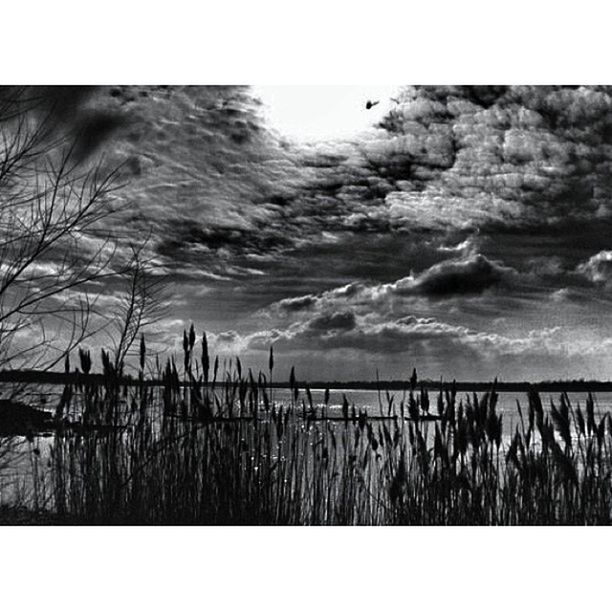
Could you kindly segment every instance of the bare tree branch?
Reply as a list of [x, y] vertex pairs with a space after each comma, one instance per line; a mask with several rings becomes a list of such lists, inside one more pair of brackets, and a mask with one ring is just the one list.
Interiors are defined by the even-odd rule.
[[0, 93], [0, 368], [31, 367], [46, 368], [55, 366], [65, 354], [101, 328], [100, 324], [92, 331], [92, 309], [96, 299], [90, 292], [94, 283], [110, 277], [134, 273], [134, 284], [130, 289], [134, 300], [129, 323], [122, 333], [119, 345], [122, 362], [132, 342], [133, 325], [144, 325], [149, 306], [148, 286], [144, 280], [144, 263], [137, 250], [131, 249], [134, 260], [118, 261], [117, 244], [102, 222], [113, 212], [111, 197], [122, 185], [118, 182], [120, 167], [107, 171], [103, 159], [92, 167], [82, 166], [75, 155], [76, 139], [70, 140], [57, 129], [52, 108], [44, 106], [35, 91], [18, 88], [1, 88]]

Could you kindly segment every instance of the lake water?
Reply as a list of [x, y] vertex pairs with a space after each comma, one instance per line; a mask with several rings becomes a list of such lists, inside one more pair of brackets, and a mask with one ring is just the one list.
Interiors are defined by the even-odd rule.
[[[46, 437], [38, 436], [33, 441], [17, 440], [17, 446], [7, 446], [16, 442], [0, 436], [0, 503], [23, 497], [25, 502], [33, 495], [28, 483], [34, 470], [45, 472], [49, 459], [53, 436]], [[343, 395], [347, 398], [350, 405], [355, 405], [356, 411], [367, 410], [369, 416], [387, 415], [388, 399], [385, 391], [379, 392], [372, 390], [346, 389], [336, 390], [331, 389], [330, 394], [327, 415], [333, 417], [341, 417], [342, 411]], [[518, 400], [525, 416], [527, 415], [528, 401], [526, 393], [506, 392], [499, 392], [497, 410], [503, 417], [504, 444], [508, 443], [519, 420], [517, 405]], [[29, 395], [26, 399], [30, 405], [53, 410], [61, 392], [60, 387], [48, 388]], [[596, 413], [612, 412], [612, 392], [593, 394]], [[276, 405], [292, 406], [292, 392], [288, 389], [273, 389], [272, 398]], [[572, 405], [584, 408], [587, 396], [584, 392], [568, 393]], [[549, 409], [551, 398], [558, 406], [560, 393], [540, 393], [545, 412]], [[311, 389], [313, 405], [320, 405], [324, 403], [325, 389]], [[399, 403], [405, 396], [402, 391], [389, 392], [389, 396], [394, 398], [395, 409], [399, 414]], [[430, 396], [431, 411], [436, 414], [437, 392], [431, 391]], [[304, 393], [300, 393], [296, 412], [301, 415], [301, 403], [303, 398], [308, 404]], [[457, 392], [457, 402], [464, 400], [472, 394], [466, 392]], [[39, 496], [45, 497], [44, 490]], [[433, 427], [428, 432], [433, 433]]]
[[[350, 406], [354, 405], [357, 413], [361, 410], [366, 410], [369, 416], [388, 415], [388, 400], [386, 391], [354, 389], [330, 389], [326, 416], [337, 417], [342, 416], [343, 397], [346, 396]], [[528, 398], [525, 392], [498, 391], [497, 412], [503, 415], [504, 434], [509, 437], [519, 417], [517, 402], [519, 402], [525, 418], [528, 410]], [[46, 387], [25, 395], [24, 399], [29, 405], [53, 411], [64, 387], [58, 386], [44, 386]], [[301, 414], [302, 399], [308, 405], [306, 393], [301, 389], [297, 402], [293, 402], [293, 392], [289, 389], [276, 388], [272, 390], [272, 400], [278, 406], [295, 406], [298, 413]], [[612, 392], [593, 393], [596, 414], [612, 412]], [[545, 412], [550, 409], [551, 399], [557, 407], [560, 402], [560, 392], [541, 392], [540, 396]], [[573, 407], [580, 406], [583, 410], [588, 396], [586, 392], [571, 392], [567, 394]], [[389, 391], [388, 396], [393, 399], [394, 411], [399, 415], [399, 405], [402, 400], [407, 403], [407, 392], [399, 391]], [[311, 390], [313, 404], [320, 407], [324, 404], [325, 388], [315, 388]], [[438, 391], [429, 391], [430, 412], [437, 414]], [[472, 392], [462, 391], [457, 393], [457, 404], [473, 396]], [[77, 418], [78, 414], [73, 412], [70, 418]], [[477, 392], [478, 397], [482, 396], [484, 392]], [[218, 388], [216, 392], [221, 395], [222, 390]]]
[[[374, 390], [346, 389], [332, 390], [330, 392], [330, 415], [340, 415], [343, 398], [345, 394], [349, 404], [354, 404], [358, 412], [360, 408], [367, 409], [369, 415], [381, 415], [380, 407], [382, 402], [383, 411], [386, 415], [387, 403], [386, 391], [378, 392]], [[503, 414], [505, 427], [519, 417], [517, 407], [519, 401], [525, 417], [528, 409], [528, 401], [527, 394], [523, 392], [498, 392], [499, 397], [497, 407], [498, 413]], [[596, 414], [608, 411], [612, 412], [612, 392], [593, 393]], [[291, 392], [287, 389], [273, 389], [274, 402], [288, 404], [291, 400]], [[579, 405], [583, 409], [588, 395], [583, 392], [572, 392], [567, 394], [574, 408]], [[558, 407], [560, 393], [539, 393], [545, 411], [549, 408], [551, 399]], [[324, 402], [325, 389], [311, 389], [314, 404], [320, 404]], [[399, 407], [399, 402], [405, 397], [402, 391], [389, 391], [389, 395], [394, 398], [394, 406]], [[429, 394], [431, 407], [430, 409], [435, 415], [438, 392], [432, 390]], [[472, 396], [472, 392], [457, 392], [457, 403], [462, 400]], [[478, 392], [479, 397], [483, 394]]]

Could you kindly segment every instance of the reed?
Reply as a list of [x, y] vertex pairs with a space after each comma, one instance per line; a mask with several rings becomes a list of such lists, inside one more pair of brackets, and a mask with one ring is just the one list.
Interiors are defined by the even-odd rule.
[[[212, 378], [206, 336], [199, 343], [201, 353], [198, 359], [194, 328], [184, 333], [181, 369], [173, 358], [152, 372], [162, 385], [147, 385], [146, 342], [140, 343], [138, 380], [127, 386], [107, 354], [102, 356], [104, 383], [67, 386], [55, 411], [56, 429], [46, 460], [37, 444], [31, 445], [30, 504], [36, 511], [48, 511], [62, 523], [111, 524], [340, 525], [505, 525], [610, 524], [612, 503], [612, 417], [597, 413], [591, 394], [583, 406], [573, 405], [565, 393], [545, 410], [537, 393], [529, 392], [525, 406], [517, 405], [519, 420], [511, 431], [499, 411], [494, 383], [488, 393], [459, 396], [452, 387], [431, 397], [413, 374], [401, 399], [381, 392], [377, 415], [343, 401], [342, 406], [332, 411], [327, 390], [322, 403], [316, 404], [309, 386], [299, 386], [293, 368], [290, 377], [290, 400], [283, 405], [271, 397], [275, 355], [270, 351], [268, 373], [245, 372], [239, 358], [221, 368], [215, 358]], [[83, 371], [92, 369], [91, 354], [80, 353]]]

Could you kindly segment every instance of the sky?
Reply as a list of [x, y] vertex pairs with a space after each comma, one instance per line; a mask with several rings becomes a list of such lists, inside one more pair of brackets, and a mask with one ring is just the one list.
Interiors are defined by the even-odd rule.
[[[247, 367], [266, 369], [269, 347], [273, 346], [281, 379], [294, 365], [300, 377], [321, 381], [407, 377], [415, 366], [422, 377], [467, 380], [536, 380], [566, 378], [610, 379], [612, 359], [612, 173], [612, 89], [604, 87], [500, 86], [376, 86], [368, 87], [293, 86], [105, 87], [70, 92], [65, 122], [95, 126], [81, 145], [83, 159], [103, 158], [108, 167], [121, 163], [122, 188], [115, 194], [117, 212], [106, 221], [109, 232], [119, 237], [118, 257], [146, 236], [153, 274], [165, 284], [166, 316], [147, 332], [159, 346], [179, 349], [183, 329], [193, 323], [198, 332], [206, 331], [211, 352], [224, 358], [238, 355]], [[99, 289], [99, 305], [111, 307], [120, 290], [112, 280]]]

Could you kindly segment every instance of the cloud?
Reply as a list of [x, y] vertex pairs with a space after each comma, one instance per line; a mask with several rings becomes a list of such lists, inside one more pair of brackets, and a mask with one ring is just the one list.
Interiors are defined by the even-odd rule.
[[430, 340], [436, 338], [455, 339], [464, 332], [463, 328], [448, 325], [430, 318], [405, 317], [394, 321], [384, 322], [365, 316], [356, 316], [353, 312], [345, 310], [322, 314], [318, 314], [294, 324], [283, 330], [275, 329], [251, 334], [241, 339], [240, 344], [254, 350], [267, 350], [272, 343], [281, 350], [310, 350], [350, 348], [373, 352], [394, 353], [407, 351], [406, 342]]
[[514, 285], [520, 281], [520, 276], [517, 271], [498, 262], [491, 261], [481, 254], [473, 252], [463, 257], [444, 260], [416, 274], [412, 274], [390, 283], [377, 283], [355, 282], [316, 294], [307, 294], [281, 300], [267, 307], [262, 314], [268, 314], [284, 316], [300, 316], [305, 312], [325, 312], [350, 305], [360, 312], [384, 312], [390, 309], [401, 309], [403, 303], [407, 301], [414, 307], [416, 300], [439, 301], [480, 296], [488, 290], [510, 291]]
[[13, 113], [25, 113], [31, 121], [40, 127], [32, 144], [41, 151], [47, 146], [50, 152], [64, 138], [64, 151], [71, 147], [71, 161], [78, 163], [84, 162], [104, 144], [108, 143], [130, 119], [129, 112], [115, 105], [101, 107], [100, 102], [100, 92], [102, 88], [95, 86], [2, 86], [0, 92], [4, 116], [9, 116]]
[[431, 267], [419, 275], [406, 277], [389, 286], [390, 290], [397, 295], [422, 295], [437, 299], [458, 295], [480, 294], [487, 289], [500, 284], [507, 277], [511, 275], [513, 271], [489, 260], [481, 254], [475, 254], [466, 259], [444, 261]]
[[289, 298], [279, 301], [278, 304], [279, 309], [288, 312], [294, 312], [303, 310], [307, 309], [316, 304], [317, 300], [316, 296], [310, 295], [307, 295], [299, 297], [293, 298]]
[[344, 311], [328, 314], [323, 314], [315, 317], [308, 322], [306, 327], [305, 332], [313, 332], [316, 334], [325, 334], [329, 332], [333, 333], [350, 331], [356, 328], [356, 319], [355, 314], [351, 311]]
[[585, 262], [579, 265], [576, 270], [590, 281], [597, 284], [605, 284], [612, 280], [612, 251], [601, 251], [591, 257]]
[[372, 354], [390, 355], [403, 353], [436, 355], [440, 359], [445, 352], [452, 353], [454, 359], [459, 358], [466, 359], [476, 355], [480, 358], [505, 356], [514, 357], [523, 355], [532, 359], [584, 354], [609, 353], [612, 349], [612, 338], [601, 339], [597, 342], [571, 342], [564, 336], [560, 327], [533, 329], [519, 336], [509, 336], [493, 332], [477, 331], [466, 326], [448, 323], [433, 317], [421, 317], [410, 315], [390, 320], [385, 320], [373, 315], [359, 315], [345, 310], [307, 318], [284, 329], [276, 328], [244, 335], [233, 331], [214, 337], [215, 346], [224, 345], [225, 350], [267, 351], [272, 343], [276, 350], [284, 353], [310, 351], [313, 355], [320, 351], [350, 349]]
[[574, 288], [564, 287], [551, 293], [551, 299], [555, 302], [563, 303], [564, 302], [572, 302], [576, 303], [589, 304], [593, 298], [583, 290], [578, 290]]

